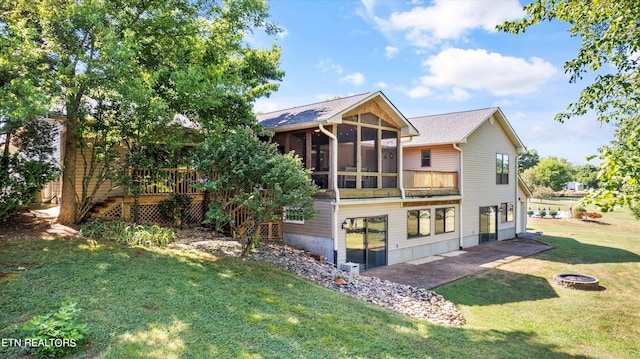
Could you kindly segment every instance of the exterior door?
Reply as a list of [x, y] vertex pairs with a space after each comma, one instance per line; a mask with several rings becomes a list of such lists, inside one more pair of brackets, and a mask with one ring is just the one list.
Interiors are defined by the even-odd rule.
[[487, 207], [480, 207], [479, 213], [480, 221], [479, 242], [482, 243], [497, 240], [497, 206], [491, 206]]
[[347, 219], [346, 238], [346, 258], [347, 262], [359, 263], [361, 271], [379, 266], [386, 265], [387, 255], [387, 216], [377, 216], [375, 217], [365, 217], [351, 218]]

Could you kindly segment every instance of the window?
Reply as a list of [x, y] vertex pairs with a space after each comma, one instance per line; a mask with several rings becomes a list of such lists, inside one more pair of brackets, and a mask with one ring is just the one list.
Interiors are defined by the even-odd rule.
[[412, 210], [407, 212], [407, 233], [409, 238], [417, 237], [426, 236], [430, 235], [431, 229], [431, 221], [430, 217], [431, 209], [425, 209], [423, 210]]
[[424, 167], [429, 167], [431, 166], [430, 162], [431, 158], [431, 150], [429, 149], [425, 150], [422, 150], [421, 153], [421, 166]]
[[437, 234], [453, 232], [455, 231], [455, 207], [449, 207], [447, 208], [437, 208], [435, 211], [435, 233]]
[[300, 208], [284, 207], [283, 210], [283, 222], [286, 223], [300, 224], [304, 224], [304, 219], [303, 212]]
[[496, 159], [496, 184], [509, 184], [509, 154], [502, 154], [498, 153]]
[[513, 202], [509, 202], [507, 203], [502, 203], [500, 208], [501, 214], [501, 221], [504, 222], [513, 222], [514, 203]]

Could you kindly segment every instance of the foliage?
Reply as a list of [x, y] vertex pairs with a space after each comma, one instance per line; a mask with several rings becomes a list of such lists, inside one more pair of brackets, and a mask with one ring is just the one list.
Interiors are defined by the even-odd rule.
[[533, 194], [535, 198], [541, 198], [539, 199], [550, 198], [554, 196], [555, 196], [555, 192], [552, 188], [541, 186], [539, 186], [534, 189]]
[[158, 203], [158, 210], [163, 219], [170, 221], [175, 225], [179, 226], [190, 220], [190, 215], [189, 213], [191, 205], [191, 197], [185, 194], [174, 193], [167, 199], [163, 200]]
[[[0, 6], [0, 63], [13, 74], [19, 74], [24, 83], [9, 89], [6, 97], [51, 100], [53, 105], [45, 103], [41, 106], [60, 109], [64, 118], [65, 133], [64, 170], [60, 215], [61, 223], [76, 223], [82, 219], [98, 186], [128, 168], [119, 168], [123, 161], [122, 155], [114, 151], [124, 144], [128, 151], [137, 146], [166, 143], [171, 149], [193, 141], [171, 130], [177, 126], [208, 128], [215, 124], [222, 126], [234, 126], [251, 118], [251, 102], [276, 90], [284, 72], [278, 69], [280, 50], [275, 42], [271, 49], [252, 49], [242, 37], [255, 30], [264, 30], [270, 37], [280, 30], [268, 21], [267, 4], [262, 0], [228, 1], [197, 1], [177, 0], [69, 1], [43, 0], [39, 1], [12, 1]], [[76, 157], [81, 158], [89, 166], [76, 166]], [[76, 178], [82, 178], [82, 184], [75, 184]]]
[[548, 187], [555, 191], [559, 191], [563, 189], [567, 182], [571, 181], [573, 177], [572, 166], [568, 163], [566, 159], [559, 159], [555, 157], [548, 157], [540, 160], [536, 166], [526, 169], [521, 175], [523, 180], [534, 192], [539, 187]]
[[[27, 205], [33, 200], [45, 184], [55, 179], [59, 173], [59, 167], [53, 156], [53, 139], [57, 136], [57, 132], [53, 124], [42, 119], [33, 118], [26, 121], [19, 121], [8, 119], [0, 123], [0, 147], [2, 151], [0, 161], [0, 221], [4, 221], [18, 210], [19, 206]], [[15, 147], [15, 151], [10, 151], [11, 146]]]
[[44, 345], [38, 345], [36, 348], [37, 354], [46, 357], [59, 357], [67, 355], [77, 348], [79, 343], [88, 333], [87, 324], [77, 324], [76, 322], [80, 309], [76, 307], [78, 303], [62, 302], [61, 307], [56, 311], [47, 315], [35, 316], [22, 328], [29, 333], [25, 336], [30, 339]]
[[128, 245], [159, 246], [164, 247], [171, 242], [175, 240], [176, 235], [173, 229], [161, 227], [157, 225], [133, 225], [120, 221], [110, 221], [90, 220], [81, 225], [80, 233], [83, 237], [115, 241], [118, 243]]
[[577, 101], [569, 104], [566, 112], [556, 115], [556, 120], [561, 121], [574, 117], [580, 117], [590, 112], [595, 112], [598, 120], [611, 123], [617, 127], [611, 144], [599, 149], [601, 163], [599, 177], [602, 187], [592, 193], [590, 197], [605, 211], [610, 211], [617, 206], [636, 207], [640, 204], [640, 161], [638, 157], [640, 133], [640, 82], [637, 77], [640, 72], [640, 62], [637, 57], [640, 52], [640, 28], [637, 21], [640, 16], [640, 8], [636, 0], [607, 1], [603, 0], [587, 1], [537, 0], [524, 7], [526, 18], [513, 22], [507, 22], [499, 26], [500, 30], [518, 34], [537, 24], [553, 20], [569, 23], [569, 36], [580, 37], [581, 45], [575, 57], [565, 63], [565, 70], [570, 76], [570, 82], [575, 83], [582, 79], [584, 74], [592, 73], [596, 75], [594, 81], [583, 88]]
[[584, 219], [586, 216], [586, 210], [584, 211], [579, 210], [575, 210], [573, 213], [573, 218], [576, 219]]
[[555, 219], [558, 214], [558, 212], [554, 210], [549, 211], [548, 213], [551, 217]]
[[523, 155], [519, 157], [518, 162], [518, 167], [519, 173], [521, 173], [528, 169], [536, 166], [539, 162], [540, 158], [537, 150], [532, 149]]
[[598, 188], [599, 184], [598, 175], [598, 169], [596, 166], [589, 164], [573, 166], [574, 176], [574, 180], [582, 185], [584, 189], [593, 189]]
[[[252, 129], [248, 126], [240, 126], [235, 129], [225, 132], [220, 136], [207, 136], [206, 140], [199, 146], [199, 170], [203, 173], [208, 173], [209, 177], [200, 179], [202, 189], [211, 192], [211, 201], [207, 214], [207, 223], [214, 222], [218, 228], [227, 225], [245, 241], [243, 253], [246, 254], [257, 241], [255, 237], [259, 223], [280, 220], [284, 206], [293, 207], [301, 218], [311, 218], [315, 213], [314, 203], [311, 196], [317, 191], [308, 171], [302, 168], [300, 158], [293, 153], [283, 154], [279, 153], [276, 145], [262, 141], [257, 135], [268, 135], [260, 132], [261, 128]], [[247, 218], [234, 218], [233, 213], [237, 210], [243, 210]]]

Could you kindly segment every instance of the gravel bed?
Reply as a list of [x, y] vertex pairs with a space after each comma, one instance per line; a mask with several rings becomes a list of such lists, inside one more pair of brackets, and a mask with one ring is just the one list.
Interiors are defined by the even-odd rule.
[[[333, 265], [321, 263], [303, 251], [280, 243], [268, 243], [262, 243], [261, 248], [255, 249], [248, 255], [250, 259], [270, 263], [280, 268], [321, 285], [338, 291], [347, 295], [373, 303], [392, 311], [446, 325], [457, 326], [464, 324], [465, 320], [463, 316], [454, 305], [435, 292], [364, 275], [353, 275], [338, 270]], [[181, 240], [177, 243], [171, 244], [170, 247], [179, 248], [194, 248], [217, 254], [229, 256], [239, 256], [241, 251], [241, 245], [238, 241], [227, 238], [207, 238], [198, 240], [192, 236], [185, 238], [180, 236]], [[335, 281], [335, 276], [339, 271], [344, 277], [344, 284], [339, 285]]]

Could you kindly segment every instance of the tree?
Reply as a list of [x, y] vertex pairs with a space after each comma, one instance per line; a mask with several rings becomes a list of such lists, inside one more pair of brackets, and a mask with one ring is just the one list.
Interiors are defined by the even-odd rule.
[[[32, 119], [18, 124], [9, 120], [0, 122], [0, 146], [3, 150], [0, 159], [0, 221], [4, 221], [18, 210], [20, 206], [30, 204], [43, 186], [57, 177], [59, 172], [58, 165], [53, 157], [54, 149], [52, 143], [56, 132], [53, 124], [42, 119]], [[9, 151], [9, 147], [14, 147], [14, 151]]]
[[559, 191], [563, 189], [567, 183], [572, 180], [573, 176], [570, 163], [569, 163], [564, 159], [559, 159], [555, 157], [542, 158], [538, 164], [538, 165], [533, 168], [535, 181], [534, 186], [549, 187], [555, 191]]
[[[201, 172], [209, 175], [200, 180], [202, 188], [211, 194], [211, 202], [207, 212], [207, 222], [216, 223], [218, 229], [227, 224], [244, 242], [243, 256], [259, 241], [256, 235], [260, 223], [278, 220], [283, 214], [283, 208], [288, 207], [294, 212], [296, 219], [307, 219], [315, 214], [314, 202], [311, 196], [317, 191], [311, 179], [309, 171], [304, 169], [301, 164], [301, 159], [292, 153], [280, 154], [275, 144], [268, 143], [261, 140], [258, 135], [268, 135], [259, 125], [252, 128], [248, 126], [240, 126], [234, 129], [223, 130], [206, 137], [204, 141], [198, 145], [198, 167]], [[243, 211], [242, 220], [236, 220], [233, 215], [234, 210]]]
[[598, 175], [598, 169], [596, 166], [589, 164], [574, 166], [573, 170], [575, 174], [574, 176], [574, 180], [582, 185], [586, 189], [594, 189], [598, 188], [599, 184]]
[[[26, 96], [50, 98], [63, 114], [65, 127], [62, 195], [59, 221], [71, 224], [82, 219], [100, 182], [111, 179], [122, 169], [114, 165], [122, 163], [122, 154], [117, 155], [114, 149], [133, 138], [145, 144], [166, 142], [167, 138], [158, 133], [172, 133], [168, 128], [180, 113], [204, 128], [224, 122], [228, 126], [256, 122], [250, 108], [253, 101], [274, 91], [284, 72], [278, 69], [280, 49], [274, 44], [270, 50], [251, 49], [242, 41], [245, 33], [260, 28], [273, 35], [279, 29], [267, 21], [267, 6], [263, 0], [222, 1], [206, 0], [124, 0], [120, 1], [38, 0], [7, 0], [0, 5], [1, 63], [16, 67], [22, 56], [44, 60], [22, 68], [21, 75], [42, 80], [40, 86], [32, 86]], [[81, 193], [76, 193], [76, 181], [82, 178]], [[77, 166], [76, 158], [81, 158], [90, 166]]]
[[530, 168], [534, 167], [538, 164], [540, 159], [539, 158], [538, 151], [534, 149], [531, 149], [526, 153], [519, 158], [518, 169], [519, 169], [519, 173], [523, 173], [526, 170]]
[[565, 63], [565, 70], [570, 76], [570, 82], [575, 83], [582, 79], [584, 74], [592, 72], [596, 75], [592, 83], [583, 88], [577, 101], [569, 104], [567, 111], [556, 115], [556, 120], [561, 121], [575, 117], [579, 117], [593, 111], [599, 121], [613, 123], [617, 128], [612, 143], [599, 149], [601, 162], [599, 179], [603, 186], [596, 191], [591, 196], [604, 211], [610, 210], [619, 205], [635, 208], [640, 206], [639, 164], [637, 156], [638, 150], [637, 143], [640, 136], [640, 80], [638, 82], [640, 45], [640, 27], [637, 22], [640, 17], [640, 7], [636, 0], [626, 0], [612, 1], [604, 0], [582, 1], [554, 0], [536, 0], [525, 7], [526, 17], [518, 21], [508, 22], [498, 26], [499, 30], [518, 34], [539, 23], [555, 20], [569, 23], [569, 36], [579, 36], [582, 44], [575, 57]]

